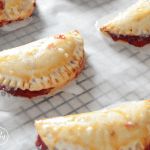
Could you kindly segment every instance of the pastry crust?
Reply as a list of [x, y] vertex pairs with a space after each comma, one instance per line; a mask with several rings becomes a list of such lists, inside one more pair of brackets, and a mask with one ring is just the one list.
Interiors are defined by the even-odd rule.
[[148, 0], [138, 0], [138, 2], [129, 8], [124, 12], [119, 14], [118, 16], [108, 23], [100, 28], [101, 31], [107, 34], [108, 33], [114, 34], [117, 35], [122, 35], [139, 36], [150, 36], [150, 1]]
[[45, 143], [49, 150], [55, 150], [53, 149], [62, 150], [109, 150], [148, 150], [150, 147], [150, 102], [148, 99], [147, 101], [133, 102], [128, 102], [120, 105], [113, 108], [109, 108], [99, 111], [88, 113], [55, 118], [36, 121], [35, 124], [36, 129], [41, 139]]
[[23, 20], [31, 16], [35, 8], [35, 0], [0, 0], [0, 26], [2, 26], [9, 23], [16, 21]]
[[39, 91], [45, 89], [53, 89], [49, 92], [54, 92], [71, 80], [72, 80], [80, 73], [84, 66], [85, 62], [85, 58], [83, 44], [83, 40], [79, 32], [73, 31], [62, 35], [58, 35], [51, 37], [45, 38], [35, 42], [26, 45], [11, 49], [0, 52], [0, 85], [9, 88], [34, 91]]

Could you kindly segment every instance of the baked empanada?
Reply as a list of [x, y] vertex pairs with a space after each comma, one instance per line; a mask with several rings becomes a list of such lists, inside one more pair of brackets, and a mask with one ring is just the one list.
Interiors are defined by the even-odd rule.
[[128, 102], [120, 105], [113, 108], [107, 108], [103, 110], [99, 111], [81, 114], [55, 118], [36, 121], [35, 126], [38, 134], [38, 138], [36, 144], [37, 147], [41, 150], [150, 150], [150, 102], [148, 99], [147, 101], [133, 102]]
[[101, 31], [112, 38], [115, 41], [123, 41], [138, 47], [142, 47], [147, 44], [150, 43], [150, 1], [148, 0], [138, 0], [138, 2], [129, 8], [125, 12], [121, 13], [117, 16], [111, 21], [105, 25], [100, 28]]
[[4, 90], [13, 95], [17, 96], [21, 96], [30, 98], [54, 92], [62, 87], [67, 83], [77, 77], [83, 68], [85, 63], [85, 58], [83, 44], [83, 39], [78, 31], [73, 31], [68, 33], [64, 34], [57, 35], [52, 37], [45, 38], [29, 44], [0, 52], [0, 90]]
[[10, 23], [14, 21], [24, 20], [25, 19], [32, 15], [33, 12], [35, 7], [35, 0], [0, 0], [0, 26], [2, 26], [6, 24]]

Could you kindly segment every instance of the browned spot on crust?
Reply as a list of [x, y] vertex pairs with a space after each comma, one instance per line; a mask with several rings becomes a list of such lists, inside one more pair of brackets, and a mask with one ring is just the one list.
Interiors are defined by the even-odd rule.
[[54, 47], [54, 43], [50, 43], [48, 46], [48, 48], [50, 48]]
[[111, 131], [110, 135], [113, 137], [116, 135], [115, 131]]
[[60, 35], [56, 35], [55, 38], [58, 39], [65, 39], [65, 35], [63, 34], [58, 34]]

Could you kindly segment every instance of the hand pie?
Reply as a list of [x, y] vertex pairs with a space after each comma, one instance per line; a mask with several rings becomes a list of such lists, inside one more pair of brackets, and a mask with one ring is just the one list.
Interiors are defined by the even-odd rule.
[[15, 96], [21, 96], [30, 98], [54, 92], [65, 85], [67, 83], [77, 77], [78, 74], [80, 73], [84, 66], [85, 62], [83, 43], [83, 39], [78, 31], [73, 31], [66, 34], [62, 34], [51, 37], [46, 38], [26, 45], [11, 49], [0, 52], [0, 89], [6, 91], [11, 94]]
[[113, 108], [107, 108], [103, 110], [99, 111], [82, 114], [55, 118], [36, 121], [35, 126], [38, 133], [38, 137], [36, 145], [40, 150], [150, 150], [150, 101], [141, 101], [139, 102], [131, 102], [125, 103]]
[[128, 43], [137, 47], [142, 47], [147, 44], [150, 43], [150, 1], [148, 0], [139, 0], [138, 2], [129, 8], [125, 12], [121, 13], [115, 18], [107, 24], [101, 27], [100, 30], [107, 35], [108, 35], [115, 41], [121, 41], [128, 42]]
[[35, 0], [0, 0], [0, 26], [2, 26], [6, 24], [10, 23], [14, 21], [24, 20], [25, 19], [32, 15], [33, 12], [35, 7]]

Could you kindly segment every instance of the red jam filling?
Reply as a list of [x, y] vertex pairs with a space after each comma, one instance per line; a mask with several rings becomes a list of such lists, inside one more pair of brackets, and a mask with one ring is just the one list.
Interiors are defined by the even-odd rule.
[[40, 150], [48, 150], [48, 148], [42, 140], [39, 135], [38, 135], [36, 143], [36, 147], [40, 148]]
[[4, 1], [2, 0], [0, 0], [0, 10], [3, 10], [4, 8]]
[[150, 144], [144, 149], [146, 150], [150, 150]]
[[112, 38], [114, 41], [118, 41], [119, 40], [127, 42], [132, 45], [136, 46], [137, 47], [143, 47], [145, 45], [150, 43], [150, 36], [144, 36], [146, 37], [142, 36], [137, 36], [123, 35], [116, 35], [109, 32], [108, 33]]
[[7, 92], [8, 93], [9, 93], [14, 96], [19, 96], [24, 97], [31, 98], [43, 95], [48, 94], [52, 89], [52, 88], [40, 90], [41, 91], [32, 91], [28, 90], [16, 89], [16, 90], [12, 88], [10, 89], [9, 89], [4, 86], [0, 86], [0, 90], [3, 90]]

